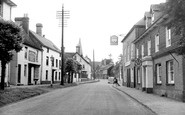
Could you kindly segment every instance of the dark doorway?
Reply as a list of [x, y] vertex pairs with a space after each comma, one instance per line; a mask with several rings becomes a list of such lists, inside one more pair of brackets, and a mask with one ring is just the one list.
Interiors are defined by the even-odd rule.
[[55, 70], [52, 70], [52, 74], [51, 78], [52, 76], [51, 80], [52, 78], [52, 83], [54, 83], [54, 74]]
[[134, 89], [136, 86], [136, 68], [135, 66], [133, 71], [134, 73], [133, 72], [134, 78]]
[[32, 66], [29, 65], [28, 70], [28, 85], [31, 85], [31, 70]]
[[131, 82], [130, 84], [131, 81], [130, 78], [130, 69], [127, 69], [127, 87], [130, 87]]
[[20, 83], [21, 83], [21, 64], [18, 64], [18, 77], [17, 82]]

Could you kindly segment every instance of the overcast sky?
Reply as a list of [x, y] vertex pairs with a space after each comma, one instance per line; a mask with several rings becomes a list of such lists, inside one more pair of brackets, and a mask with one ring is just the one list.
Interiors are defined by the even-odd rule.
[[[165, 2], [167, 0], [51, 0], [11, 0], [18, 6], [12, 9], [12, 18], [19, 17], [23, 17], [24, 14], [27, 13], [30, 20], [30, 30], [36, 31], [36, 23], [43, 23], [43, 35], [45, 35], [47, 39], [51, 40], [59, 49], [61, 46], [61, 29], [59, 26], [58, 28], [59, 22], [56, 18], [56, 12], [62, 10], [62, 4], [64, 4], [64, 9], [70, 12], [70, 19], [67, 20], [67, 26], [64, 31], [64, 44], [66, 52], [76, 52], [76, 46], [81, 38], [83, 54], [85, 56], [87, 55], [93, 61], [93, 48], [95, 53], [95, 61], [100, 61], [105, 58], [109, 58], [109, 54], [111, 54], [114, 61], [117, 61], [120, 54], [122, 54], [122, 46], [121, 41], [124, 37], [119, 34], [126, 35], [133, 25], [139, 21], [144, 15], [144, 12], [149, 11], [150, 5], [153, 4]], [[119, 36], [119, 46], [110, 46], [110, 36], [115, 35]]]

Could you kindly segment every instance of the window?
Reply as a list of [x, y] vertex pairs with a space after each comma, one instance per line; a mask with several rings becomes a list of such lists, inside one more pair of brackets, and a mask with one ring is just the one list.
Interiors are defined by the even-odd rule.
[[36, 62], [38, 62], [38, 53], [39, 53], [37, 49], [36, 58]]
[[140, 69], [138, 67], [137, 72], [137, 81], [139, 85], [141, 83], [140, 78]]
[[144, 55], [144, 43], [141, 47], [141, 53], [143, 54], [141, 54], [143, 59]]
[[131, 59], [135, 58], [134, 57], [134, 44], [132, 42], [131, 47]]
[[55, 72], [55, 81], [57, 81], [57, 72]]
[[60, 71], [59, 73], [59, 81], [60, 79]]
[[171, 61], [167, 61], [166, 65], [167, 67], [166, 66], [167, 72], [167, 83], [170, 84], [174, 84], [174, 69], [173, 65], [174, 67], [173, 60], [169, 60]]
[[60, 59], [59, 62], [59, 68], [61, 68], [62, 64]]
[[25, 47], [25, 59], [27, 59], [28, 55], [28, 49], [29, 48]]
[[46, 70], [46, 80], [48, 80], [48, 70]]
[[157, 80], [156, 78], [157, 84], [161, 84], [162, 82], [162, 78], [161, 80], [162, 74], [162, 68], [160, 63], [158, 64], [156, 64], [156, 76]]
[[153, 25], [154, 21], [154, 13], [153, 11], [151, 18], [151, 22]]
[[85, 68], [85, 65], [83, 65], [83, 68]]
[[124, 62], [126, 62], [126, 49], [124, 49]]
[[56, 67], [58, 67], [58, 59], [56, 59]]
[[49, 53], [49, 48], [47, 48], [47, 53]]
[[166, 47], [172, 46], [171, 45], [171, 28], [170, 30], [167, 26], [166, 29]]
[[159, 34], [155, 35], [155, 52], [158, 52], [159, 50]]
[[127, 47], [127, 61], [131, 60], [129, 58], [130, 53], [129, 46], [129, 45]]
[[27, 72], [27, 65], [24, 65], [24, 75], [26, 78]]
[[147, 46], [148, 44], [148, 56], [151, 55], [151, 41], [148, 41]]
[[136, 52], [136, 58], [139, 58], [139, 49], [137, 47]]
[[50, 57], [46, 56], [46, 65], [49, 65], [49, 58]]
[[54, 59], [55, 61], [54, 56], [52, 60], [51, 58], [52, 66], [53, 68], [54, 66]]

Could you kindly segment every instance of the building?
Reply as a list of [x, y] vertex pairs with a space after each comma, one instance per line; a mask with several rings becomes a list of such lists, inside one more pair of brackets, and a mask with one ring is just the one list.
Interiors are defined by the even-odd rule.
[[[9, 0], [1, 0], [0, 3], [0, 19], [7, 20], [11, 20], [11, 16], [12, 8], [17, 6], [13, 1]], [[10, 67], [9, 62], [6, 66], [5, 81], [5, 82], [8, 86], [8, 83], [10, 79]], [[1, 63], [0, 65], [0, 76], [1, 74]]]
[[65, 55], [66, 58], [72, 58], [79, 63], [82, 67], [82, 69], [80, 75], [77, 74], [77, 78], [75, 75], [74, 77], [74, 81], [79, 81], [83, 78], [88, 79], [92, 79], [92, 74], [91, 76], [92, 72], [91, 61], [87, 56], [85, 57], [83, 57], [82, 47], [81, 42], [81, 40], [79, 40], [79, 42], [77, 46], [76, 47], [76, 51], [75, 53], [71, 52], [66, 52]]
[[43, 27], [41, 23], [37, 23], [36, 26], [36, 33], [32, 31], [30, 31], [30, 36], [34, 37], [41, 46], [42, 48], [41, 60], [42, 58], [41, 65], [42, 65], [41, 72], [40, 81], [41, 79], [41, 84], [57, 83], [61, 81], [61, 52], [53, 42], [47, 39], [46, 39], [44, 35], [42, 35], [42, 27]]
[[0, 19], [9, 20], [11, 20], [11, 13], [12, 15], [11, 11], [12, 13], [12, 8], [17, 6], [15, 3], [10, 0], [1, 0], [0, 3]]
[[184, 101], [185, 97], [185, 92], [184, 94], [185, 87], [184, 83], [185, 83], [184, 75], [185, 73], [184, 69], [185, 61], [182, 55], [177, 55], [175, 52], [178, 46], [177, 43], [179, 39], [178, 36], [174, 36], [173, 32], [173, 28], [168, 28], [167, 26], [161, 25], [161, 21], [162, 23], [170, 18], [162, 12], [165, 4], [155, 4], [150, 6], [150, 12], [145, 13], [145, 19], [146, 29], [143, 34], [139, 37], [133, 42], [135, 44], [136, 50], [136, 54], [135, 52], [136, 58], [135, 56], [136, 60], [140, 60], [140, 64], [137, 64], [138, 61], [136, 62], [137, 68], [140, 68], [140, 76], [138, 73], [137, 78], [140, 78], [141, 82], [141, 88], [142, 90], [147, 92], [148, 93], [152, 93], [152, 92], [159, 95], [168, 97], [179, 100]]
[[25, 16], [26, 17], [23, 17], [15, 18], [15, 23], [16, 23], [23, 28], [23, 46], [21, 51], [17, 53], [15, 51], [13, 58], [10, 62], [10, 84], [17, 85], [25, 85], [40, 84], [41, 66], [41, 61], [42, 47], [38, 44], [36, 39], [31, 36], [30, 37], [29, 26], [29, 18]]
[[137, 85], [137, 83], [135, 83], [140, 81], [138, 79], [137, 81], [135, 74], [136, 74], [135, 69], [134, 62], [135, 50], [135, 46], [132, 42], [137, 38], [144, 32], [145, 28], [144, 18], [143, 18], [134, 25], [123, 39], [121, 42], [123, 43], [123, 57], [122, 61], [123, 67], [123, 81], [122, 79], [123, 83], [122, 84], [128, 87], [136, 87]]

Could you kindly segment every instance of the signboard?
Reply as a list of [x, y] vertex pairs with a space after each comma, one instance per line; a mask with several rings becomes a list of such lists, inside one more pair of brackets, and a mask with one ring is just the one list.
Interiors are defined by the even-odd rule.
[[34, 62], [36, 62], [36, 53], [32, 51], [29, 51], [29, 61]]
[[118, 45], [118, 37], [115, 35], [114, 35], [110, 37], [110, 45]]

